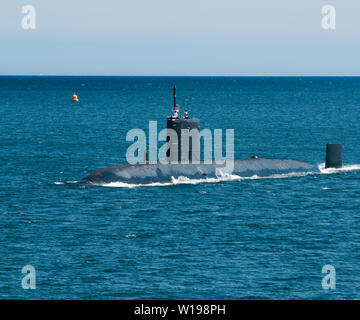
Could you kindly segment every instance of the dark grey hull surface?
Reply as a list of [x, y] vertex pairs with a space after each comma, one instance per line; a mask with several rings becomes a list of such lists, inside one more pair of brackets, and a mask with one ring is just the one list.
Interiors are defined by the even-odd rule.
[[[107, 168], [96, 172], [86, 177], [78, 183], [83, 184], [100, 185], [114, 183], [140, 184], [163, 183], [171, 182], [173, 178], [185, 177], [191, 179], [198, 179], [215, 178], [226, 175], [226, 171], [224, 165], [208, 164], [201, 163], [199, 164], [193, 164], [147, 164], [123, 165]], [[237, 160], [233, 161], [233, 170], [230, 174], [242, 177], [253, 177], [251, 176], [266, 177], [281, 174], [318, 172], [318, 168], [310, 164], [298, 161], [286, 159], [245, 159], [243, 160]]]

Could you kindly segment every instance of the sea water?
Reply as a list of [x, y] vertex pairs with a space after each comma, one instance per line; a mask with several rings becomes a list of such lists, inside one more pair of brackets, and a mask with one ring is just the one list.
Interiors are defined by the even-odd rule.
[[[322, 77], [42, 77], [0, 77], [0, 298], [15, 299], [360, 299], [360, 78]], [[148, 186], [120, 184], [93, 187], [76, 185], [76, 181], [97, 170], [126, 162], [126, 133], [133, 128], [147, 129], [149, 120], [158, 121], [158, 129], [166, 126], [166, 117], [172, 113], [172, 88], [175, 83], [178, 89], [177, 99], [182, 112], [187, 107], [191, 116], [201, 119], [201, 128], [218, 129], [235, 129], [235, 159], [256, 156], [270, 158], [289, 158], [311, 163], [319, 167], [320, 173], [242, 179], [234, 176], [197, 180], [180, 177], [165, 185], [156, 184]], [[326, 142], [342, 143], [344, 168], [340, 170], [324, 169]], [[21, 268], [30, 264], [36, 269], [36, 290], [23, 290]], [[334, 265], [336, 272], [336, 290], [323, 290], [323, 265]], [[70, 102], [74, 91], [79, 97], [80, 103]]]

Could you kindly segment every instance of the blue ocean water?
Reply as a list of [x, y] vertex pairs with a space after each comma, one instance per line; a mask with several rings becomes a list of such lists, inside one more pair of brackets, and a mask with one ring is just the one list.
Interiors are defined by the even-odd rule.
[[[360, 170], [359, 134], [360, 130], [360, 78], [278, 77], [37, 77], [0, 77], [0, 298], [15, 299], [360, 299]], [[318, 165], [324, 162], [326, 142], [343, 142], [343, 160], [347, 170], [332, 173], [291, 177], [130, 188], [84, 187], [65, 182], [77, 181], [96, 170], [125, 162], [125, 152], [130, 143], [125, 141], [127, 131], [133, 128], [147, 129], [149, 120], [156, 120], [165, 127], [167, 115], [171, 113], [173, 84], [178, 87], [178, 101], [182, 109], [188, 108], [191, 115], [200, 119], [202, 128], [234, 129], [236, 158], [245, 158], [254, 155], [271, 158], [290, 158]], [[322, 288], [322, 267], [329, 264], [336, 268], [336, 289], [327, 291]], [[22, 289], [22, 267], [30, 264], [36, 268], [36, 290]], [[70, 102], [73, 91], [79, 95], [80, 103]]]

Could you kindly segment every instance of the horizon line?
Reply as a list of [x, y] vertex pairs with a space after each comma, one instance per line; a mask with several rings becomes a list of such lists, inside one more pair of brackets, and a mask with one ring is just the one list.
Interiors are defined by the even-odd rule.
[[360, 73], [359, 75], [105, 75], [101, 74], [97, 75], [96, 74], [84, 75], [79, 74], [77, 75], [71, 74], [67, 75], [61, 74], [0, 74], [0, 77], [360, 77]]

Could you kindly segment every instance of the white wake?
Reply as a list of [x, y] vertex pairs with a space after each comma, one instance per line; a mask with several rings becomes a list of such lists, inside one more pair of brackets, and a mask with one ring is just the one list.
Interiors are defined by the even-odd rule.
[[355, 171], [360, 170], [360, 164], [348, 165], [344, 166], [341, 168], [335, 169], [337, 168], [329, 168], [325, 169], [325, 163], [320, 163], [322, 164], [318, 165], [318, 168], [321, 174], [333, 174], [345, 172], [351, 171]]
[[148, 187], [165, 186], [172, 186], [176, 185], [189, 184], [194, 185], [204, 183], [217, 183], [227, 181], [251, 180], [266, 179], [278, 179], [294, 177], [299, 177], [303, 176], [314, 173], [290, 173], [288, 174], [276, 174], [269, 176], [264, 177], [260, 177], [256, 175], [249, 177], [242, 177], [238, 175], [230, 174], [224, 174], [215, 178], [192, 179], [184, 176], [180, 176], [177, 178], [171, 177], [172, 182], [164, 182], [162, 183], [158, 182], [146, 184], [130, 184], [122, 182], [116, 182], [104, 184], [97, 184], [95, 185], [104, 187], [127, 188]]

